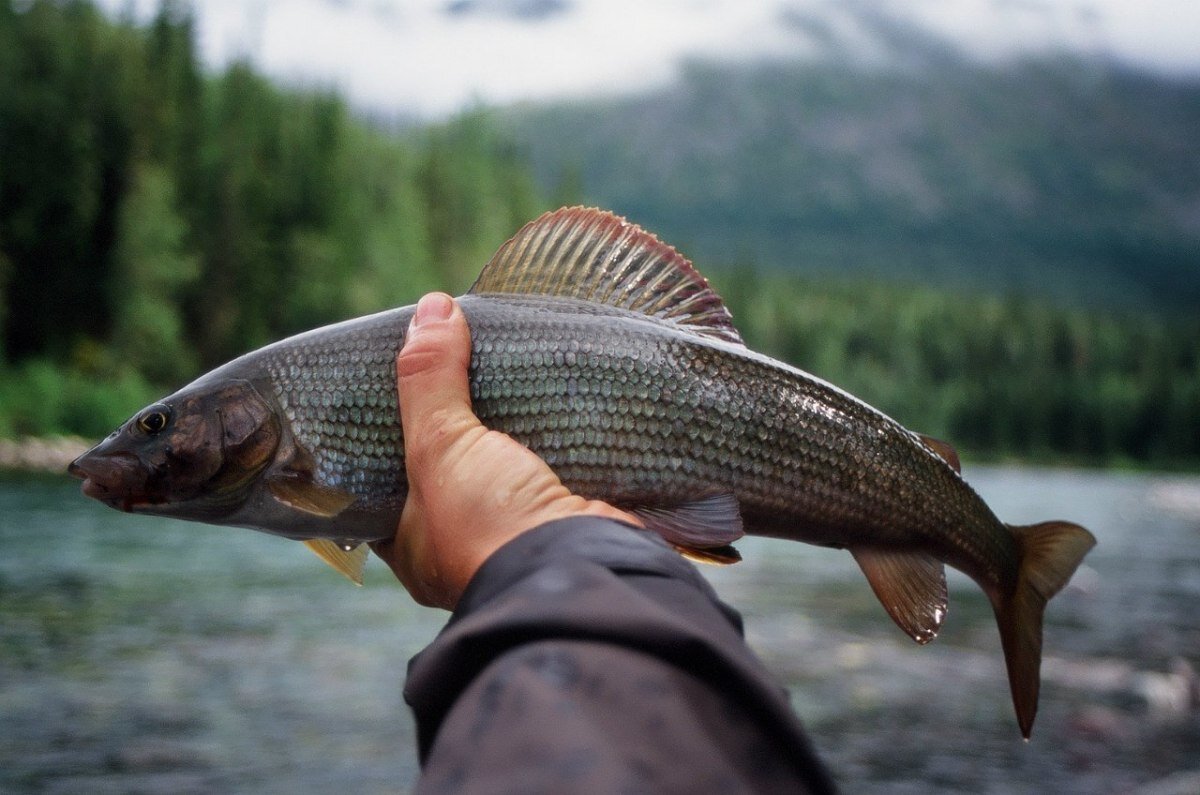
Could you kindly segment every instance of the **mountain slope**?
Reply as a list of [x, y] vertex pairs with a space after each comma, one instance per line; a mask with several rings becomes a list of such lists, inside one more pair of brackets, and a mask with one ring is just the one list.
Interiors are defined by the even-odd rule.
[[877, 274], [900, 280], [1044, 293], [1074, 301], [1177, 310], [1200, 306], [1200, 85], [1076, 61], [1027, 62], [1000, 68], [986, 68], [947, 51], [929, 50], [900, 68], [872, 69], [837, 63], [778, 64], [744, 67], [694, 65], [674, 88], [628, 99], [513, 109], [506, 118], [548, 188], [574, 182], [586, 200], [615, 208], [684, 249], [705, 267], [733, 263], [845, 275]]

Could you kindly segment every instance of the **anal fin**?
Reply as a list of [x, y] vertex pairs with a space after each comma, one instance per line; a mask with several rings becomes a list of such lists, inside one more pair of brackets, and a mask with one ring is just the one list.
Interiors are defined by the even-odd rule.
[[308, 539], [303, 542], [309, 549], [331, 567], [349, 579], [357, 585], [363, 585], [362, 573], [368, 554], [368, 547], [364, 543], [347, 550], [343, 544], [326, 539]]
[[944, 568], [940, 561], [926, 554], [860, 547], [850, 549], [877, 597], [893, 620], [917, 643], [926, 644], [935, 638], [947, 611], [948, 599]]

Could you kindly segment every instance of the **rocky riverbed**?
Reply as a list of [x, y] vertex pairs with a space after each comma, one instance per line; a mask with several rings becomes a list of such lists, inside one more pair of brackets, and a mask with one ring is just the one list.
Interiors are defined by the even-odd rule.
[[[418, 768], [413, 722], [402, 696], [405, 663], [445, 625], [446, 613], [416, 605], [377, 560], [369, 563], [363, 588], [352, 587], [298, 544], [262, 533], [120, 513], [87, 498], [66, 477], [3, 473], [0, 487], [0, 794], [57, 795], [61, 793], [392, 793], [412, 790]], [[1022, 742], [1015, 724], [994, 617], [982, 590], [954, 570], [948, 571], [951, 611], [938, 641], [918, 648], [887, 618], [850, 554], [762, 537], [741, 540], [742, 564], [702, 570], [722, 596], [745, 616], [749, 643], [788, 692], [816, 747], [846, 791], [863, 795], [1025, 795], [1196, 795], [1200, 788], [1200, 519], [1190, 511], [1200, 476], [968, 466], [968, 479], [1003, 519], [1024, 524], [1061, 516], [1094, 531], [1100, 543], [1046, 613], [1041, 707], [1031, 743]]]
[[63, 473], [71, 461], [90, 447], [90, 443], [81, 437], [67, 436], [57, 437], [30, 437], [19, 439], [0, 439], [0, 469]]

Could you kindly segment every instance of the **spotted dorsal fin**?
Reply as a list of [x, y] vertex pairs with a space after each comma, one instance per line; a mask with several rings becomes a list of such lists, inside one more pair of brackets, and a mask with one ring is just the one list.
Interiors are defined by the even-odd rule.
[[609, 212], [593, 208], [571, 207], [547, 213], [526, 225], [494, 254], [469, 292], [550, 295], [590, 301], [637, 312], [673, 322], [693, 333], [742, 345], [742, 340], [723, 301], [684, 256], [643, 229]]

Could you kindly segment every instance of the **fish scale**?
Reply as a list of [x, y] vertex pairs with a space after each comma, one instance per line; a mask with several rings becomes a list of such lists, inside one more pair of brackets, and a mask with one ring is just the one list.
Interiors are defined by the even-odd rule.
[[[913, 436], [885, 416], [805, 373], [756, 356], [733, 356], [723, 343], [682, 336], [674, 329], [616, 309], [587, 315], [571, 311], [569, 300], [477, 295], [460, 299], [476, 341], [471, 381], [475, 410], [488, 426], [508, 432], [543, 456], [571, 489], [624, 506], [677, 503], [697, 494], [731, 489], [743, 509], [747, 531], [846, 546], [846, 525], [877, 526], [885, 516], [898, 539], [925, 532], [930, 518], [957, 529], [945, 554], [988, 554], [1008, 560], [1016, 554], [1009, 538], [974, 532], [981, 523], [999, 524], [989, 510], [945, 463], [930, 455]], [[546, 353], [549, 345], [581, 350], [588, 355], [565, 359], [562, 367], [532, 365], [531, 350]], [[880, 483], [900, 480], [887, 473], [903, 474], [904, 489], [880, 489]], [[578, 425], [569, 433], [548, 431], [549, 426], [569, 425], [573, 416]], [[591, 352], [589, 341], [603, 334], [604, 350]], [[547, 387], [539, 398], [530, 391], [532, 383]], [[986, 538], [996, 549], [979, 548]], [[636, 362], [627, 374], [622, 363]], [[660, 383], [671, 384], [666, 398]]]
[[[573, 492], [623, 507], [686, 555], [725, 562], [739, 559], [729, 544], [747, 532], [849, 549], [891, 618], [919, 643], [935, 637], [948, 607], [943, 562], [959, 568], [980, 584], [995, 609], [1021, 732], [1028, 737], [1037, 705], [1043, 610], [1095, 542], [1088, 531], [1068, 522], [1005, 526], [961, 477], [952, 447], [909, 431], [879, 411], [823, 380], [746, 348], [723, 302], [679, 252], [623, 219], [597, 210], [566, 208], [531, 222], [498, 251], [459, 303], [471, 328], [470, 391], [474, 410], [486, 426], [511, 434], [543, 458]], [[358, 581], [364, 559], [361, 543], [393, 536], [408, 491], [393, 362], [415, 308], [405, 307], [315, 330], [248, 353], [152, 405], [71, 466], [89, 494], [124, 509], [249, 527], [303, 540], [339, 570]]]

